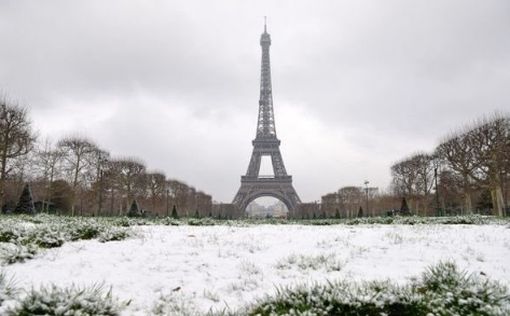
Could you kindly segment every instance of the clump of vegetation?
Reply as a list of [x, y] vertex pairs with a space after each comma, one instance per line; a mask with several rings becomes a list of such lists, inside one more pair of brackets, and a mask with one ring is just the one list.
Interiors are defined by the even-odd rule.
[[14, 282], [12, 279], [8, 279], [6, 275], [4, 273], [0, 273], [0, 307], [6, 301], [12, 299], [18, 292], [17, 288], [15, 287]]
[[164, 225], [178, 226], [184, 224], [182, 221], [171, 217], [165, 217], [159, 222]]
[[214, 219], [208, 218], [192, 218], [187, 221], [187, 223], [188, 225], [193, 226], [213, 226], [217, 224], [217, 223]]
[[101, 232], [104, 228], [96, 223], [88, 221], [86, 222], [73, 223], [64, 228], [67, 232], [71, 241], [82, 240], [87, 240], [97, 238]]
[[151, 311], [152, 315], [164, 316], [165, 315], [172, 315], [193, 316], [200, 315], [200, 313], [194, 305], [190, 302], [189, 298], [182, 294], [178, 292], [170, 292], [172, 293], [161, 294], [156, 301]]
[[131, 221], [129, 218], [125, 217], [119, 217], [121, 218], [116, 218], [112, 219], [111, 223], [114, 225], [125, 227], [133, 226], [131, 225]]
[[2, 223], [5, 225], [0, 225], [0, 242], [6, 242], [4, 243], [15, 242], [19, 238], [21, 234], [20, 234], [19, 230], [24, 229], [21, 227], [13, 226], [12, 223], [8, 222], [6, 223]]
[[119, 315], [123, 308], [129, 304], [129, 302], [122, 302], [112, 296], [111, 290], [106, 291], [99, 285], [83, 288], [72, 286], [68, 288], [60, 288], [53, 285], [49, 287], [42, 287], [38, 290], [34, 289], [30, 291], [11, 308], [7, 310], [6, 315], [10, 316], [31, 315], [92, 315], [115, 316]]
[[25, 246], [25, 245], [9, 243], [5, 243], [0, 246], [0, 262], [7, 264], [12, 264], [18, 262], [23, 262], [30, 259], [34, 258], [38, 251], [37, 247], [33, 245], [29, 245]]
[[27, 245], [31, 244], [39, 247], [46, 248], [60, 247], [66, 241], [66, 235], [60, 228], [53, 225], [26, 226], [21, 222], [7, 222], [0, 224], [0, 242], [20, 244], [23, 245]]
[[99, 218], [81, 218], [61, 217], [45, 215], [40, 215], [33, 217], [23, 216], [0, 218], [0, 262], [6, 264], [11, 264], [17, 262], [21, 262], [33, 258], [41, 249], [61, 247], [67, 241], [85, 240], [98, 238], [102, 242], [124, 239], [132, 235], [130, 230], [120, 226], [115, 221]]
[[132, 234], [128, 229], [121, 227], [110, 227], [105, 230], [101, 232], [98, 238], [100, 242], [116, 241], [123, 240], [131, 236]]
[[420, 281], [413, 284], [413, 292], [423, 293], [424, 300], [427, 304], [427, 310], [436, 315], [445, 315], [446, 313], [460, 315], [510, 315], [510, 294], [505, 286], [482, 277], [474, 275], [470, 275], [464, 271], [459, 271], [455, 264], [447, 262], [431, 267], [423, 273]]
[[27, 233], [20, 237], [21, 243], [25, 245], [35, 245], [42, 248], [54, 248], [62, 246], [67, 239], [67, 237], [64, 231], [62, 231], [61, 227], [50, 225], [43, 225], [29, 229]]
[[447, 262], [429, 268], [419, 278], [404, 286], [399, 286], [388, 281], [377, 282], [352, 283], [344, 281], [324, 284], [304, 285], [293, 288], [280, 288], [274, 297], [269, 296], [242, 311], [233, 314], [252, 315], [353, 315], [421, 316], [440, 315], [466, 315], [501, 316], [510, 314], [510, 295], [506, 287], [498, 283], [476, 275], [470, 275], [465, 272], [459, 271], [455, 264]]
[[291, 269], [295, 267], [301, 270], [324, 270], [330, 272], [335, 271], [339, 271], [343, 268], [344, 264], [337, 256], [333, 254], [327, 255], [322, 255], [324, 254], [313, 256], [301, 255], [297, 255], [293, 254], [277, 262], [276, 267], [277, 269], [282, 270]]

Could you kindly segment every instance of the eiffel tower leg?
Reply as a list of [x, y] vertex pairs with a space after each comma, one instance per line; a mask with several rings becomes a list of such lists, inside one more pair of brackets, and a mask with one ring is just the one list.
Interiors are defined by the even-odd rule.
[[276, 176], [285, 176], [287, 175], [283, 161], [281, 154], [279, 150], [272, 152], [271, 156], [273, 167], [275, 177]]
[[261, 156], [260, 153], [253, 151], [252, 156], [251, 156], [247, 172], [247, 176], [254, 177], [258, 177], [260, 169], [261, 160]]

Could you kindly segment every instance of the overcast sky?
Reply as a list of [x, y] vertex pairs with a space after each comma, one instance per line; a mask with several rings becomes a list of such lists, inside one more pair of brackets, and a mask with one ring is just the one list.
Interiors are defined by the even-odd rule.
[[287, 170], [293, 176], [295, 188], [303, 201], [312, 201], [345, 185], [362, 185], [365, 179], [385, 190], [390, 185], [390, 163], [418, 150], [431, 151], [441, 138], [451, 130], [487, 113], [510, 110], [510, 0], [408, 1], [35, 1], [0, 0], [0, 91], [30, 107], [32, 120], [41, 137], [56, 140], [63, 135], [79, 133], [87, 135], [116, 156], [136, 156], [145, 161], [149, 168], [163, 170], [171, 178], [178, 178], [210, 194], [218, 201], [231, 201], [240, 184], [240, 176], [246, 172], [256, 128], [260, 71], [260, 35], [263, 30], [263, 16], [268, 15], [268, 30], [272, 37], [271, 56], [276, 129]]

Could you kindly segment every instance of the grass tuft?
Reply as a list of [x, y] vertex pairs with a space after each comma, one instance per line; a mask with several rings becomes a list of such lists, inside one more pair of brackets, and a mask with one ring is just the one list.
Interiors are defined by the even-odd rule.
[[121, 310], [130, 303], [128, 302], [121, 302], [112, 296], [111, 290], [105, 291], [101, 285], [94, 285], [90, 287], [82, 288], [73, 286], [66, 288], [60, 288], [52, 284], [50, 287], [42, 287], [37, 290], [33, 289], [29, 292], [11, 308], [6, 311], [7, 316], [49, 315], [92, 315], [115, 316], [120, 315]]
[[419, 278], [404, 286], [399, 286], [389, 281], [356, 283], [344, 281], [325, 284], [303, 285], [292, 288], [279, 288], [275, 296], [267, 296], [251, 306], [232, 314], [236, 315], [264, 316], [283, 315], [333, 315], [356, 316], [363, 315], [372, 316], [416, 316], [445, 315], [499, 316], [510, 315], [510, 296], [507, 288], [493, 281], [461, 271], [452, 262], [444, 262], [429, 268]]
[[38, 247], [30, 244], [28, 245], [24, 245], [13, 243], [5, 243], [0, 246], [0, 262], [3, 264], [11, 264], [19, 262], [23, 262], [30, 259], [34, 258], [38, 251]]
[[14, 296], [18, 293], [18, 289], [15, 286], [13, 279], [8, 279], [6, 275], [2, 272], [0, 272], [0, 307], [6, 301], [14, 298]]
[[131, 231], [123, 227], [116, 227], [112, 226], [112, 227], [107, 228], [99, 234], [98, 240], [101, 242], [116, 241], [124, 240], [132, 235]]

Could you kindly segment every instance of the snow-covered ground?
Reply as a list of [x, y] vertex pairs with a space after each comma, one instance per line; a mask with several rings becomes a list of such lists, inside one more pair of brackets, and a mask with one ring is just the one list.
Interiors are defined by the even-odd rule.
[[102, 243], [95, 240], [65, 243], [61, 248], [49, 249], [33, 260], [4, 267], [4, 271], [17, 280], [17, 285], [28, 289], [36, 285], [54, 283], [58, 285], [103, 283], [111, 287], [115, 296], [132, 300], [124, 315], [149, 315], [156, 303], [167, 300], [204, 311], [238, 307], [251, 302], [257, 297], [273, 293], [278, 286], [343, 278], [358, 280], [391, 279], [402, 282], [421, 273], [424, 268], [441, 260], [453, 260], [462, 268], [475, 273], [483, 272], [493, 279], [510, 285], [510, 227], [501, 225], [373, 225], [345, 226], [260, 225], [247, 227], [229, 226], [150, 226], [136, 227], [139, 236], [122, 241]]

